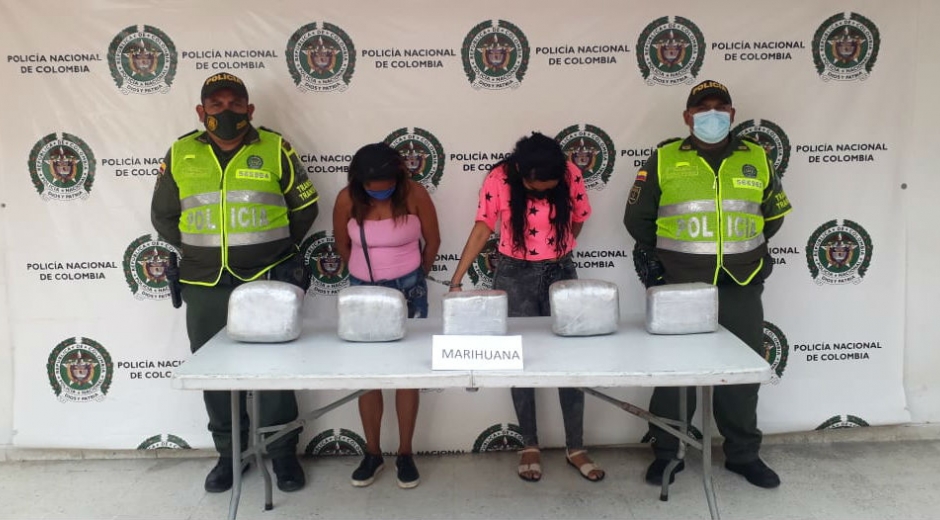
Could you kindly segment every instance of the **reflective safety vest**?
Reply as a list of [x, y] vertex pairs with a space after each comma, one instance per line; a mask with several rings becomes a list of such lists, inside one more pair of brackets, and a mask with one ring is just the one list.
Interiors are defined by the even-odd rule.
[[[224, 269], [229, 268], [229, 258], [267, 243], [290, 238], [287, 204], [280, 189], [281, 169], [281, 138], [278, 134], [259, 129], [260, 140], [244, 145], [229, 162], [224, 172], [210, 146], [197, 140], [198, 133], [181, 138], [172, 147], [171, 173], [179, 189], [181, 212], [179, 223], [183, 247], [216, 248], [220, 249], [221, 261], [219, 272], [214, 281], [182, 280], [188, 283], [203, 285], [216, 285]], [[262, 269], [246, 281], [260, 277], [273, 264]]]
[[[764, 219], [761, 208], [764, 191], [770, 181], [770, 172], [764, 150], [758, 145], [743, 141], [749, 151], [735, 151], [721, 163], [717, 176], [705, 159], [692, 149], [682, 150], [682, 141], [676, 141], [658, 148], [658, 179], [662, 193], [657, 218], [657, 249], [696, 255], [708, 255], [716, 257], [715, 282], [727, 256], [755, 251], [766, 242], [763, 233]], [[743, 280], [735, 280], [741, 284], [748, 283], [761, 268], [761, 264]]]

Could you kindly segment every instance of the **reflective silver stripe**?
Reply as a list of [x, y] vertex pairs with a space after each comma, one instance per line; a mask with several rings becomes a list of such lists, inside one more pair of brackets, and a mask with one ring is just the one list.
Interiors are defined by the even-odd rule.
[[181, 209], [184, 211], [207, 205], [215, 205], [219, 204], [221, 197], [219, 192], [212, 192], [210, 193], [197, 194], [185, 198], [181, 200]]
[[696, 242], [682, 241], [668, 238], [658, 237], [656, 247], [660, 249], [685, 253], [696, 254], [702, 254], [717, 255], [718, 251], [717, 246], [717, 242]]
[[723, 254], [735, 254], [748, 252], [757, 248], [765, 242], [765, 238], [763, 234], [761, 234], [753, 238], [745, 241], [725, 242], [723, 245]]
[[[660, 249], [685, 253], [696, 254], [705, 254], [716, 255], [718, 252], [717, 242], [692, 242], [658, 237], [656, 247]], [[724, 242], [722, 249], [723, 254], [736, 254], [749, 252], [757, 248], [766, 241], [762, 233], [754, 238], [745, 241], [733, 242]]]
[[229, 233], [227, 240], [228, 246], [237, 246], [252, 245], [270, 242], [277, 240], [288, 238], [290, 234], [288, 227], [285, 226], [269, 230], [256, 232], [238, 233]]
[[253, 203], [274, 206], [286, 207], [286, 203], [284, 199], [283, 195], [271, 193], [245, 190], [226, 191], [226, 201], [238, 203]]
[[709, 212], [713, 213], [717, 210], [714, 200], [698, 200], [661, 206], [658, 211], [658, 216], [661, 218], [673, 217], [693, 213]]
[[181, 238], [182, 243], [188, 245], [204, 247], [221, 247], [222, 243], [221, 235], [216, 233], [210, 234], [182, 233]]
[[760, 205], [759, 203], [740, 200], [722, 200], [722, 209], [725, 211], [730, 211], [746, 213], [761, 216]]

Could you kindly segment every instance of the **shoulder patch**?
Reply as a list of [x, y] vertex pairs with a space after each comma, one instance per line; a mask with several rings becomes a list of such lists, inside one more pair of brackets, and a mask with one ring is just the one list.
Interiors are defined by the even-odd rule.
[[639, 199], [642, 189], [641, 185], [635, 184], [631, 189], [628, 200], [628, 205], [635, 205]]
[[670, 138], [662, 141], [656, 145], [656, 149], [670, 143], [674, 142], [679, 141], [682, 139], [678, 137], [673, 137], [675, 138]]
[[191, 131], [178, 137], [177, 139], [182, 139], [198, 132], [200, 131], [197, 129], [195, 129]]

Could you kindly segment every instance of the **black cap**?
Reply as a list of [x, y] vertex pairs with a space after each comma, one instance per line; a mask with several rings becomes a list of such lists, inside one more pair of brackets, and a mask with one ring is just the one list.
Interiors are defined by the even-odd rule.
[[239, 96], [248, 99], [248, 94], [247, 89], [243, 81], [239, 78], [227, 72], [221, 72], [213, 75], [207, 78], [203, 84], [201, 91], [201, 100], [204, 100], [216, 92], [222, 89], [229, 89]]
[[351, 170], [355, 170], [362, 183], [377, 180], [390, 180], [397, 179], [400, 174], [402, 159], [400, 153], [388, 144], [383, 142], [364, 145], [355, 153], [351, 165]]
[[706, 80], [692, 87], [687, 102], [687, 109], [696, 106], [703, 100], [709, 97], [715, 97], [720, 99], [730, 106], [733, 103], [728, 89], [722, 84], [716, 81], [710, 80]]

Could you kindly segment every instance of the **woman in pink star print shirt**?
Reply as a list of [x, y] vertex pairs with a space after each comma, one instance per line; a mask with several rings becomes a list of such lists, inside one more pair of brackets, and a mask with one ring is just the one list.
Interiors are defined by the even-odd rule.
[[[495, 166], [487, 176], [480, 191], [476, 221], [465, 246], [450, 285], [452, 291], [460, 290], [462, 278], [499, 224], [498, 253], [493, 288], [507, 292], [509, 317], [550, 316], [549, 287], [553, 282], [578, 278], [571, 256], [579, 231], [592, 212], [581, 172], [566, 156], [556, 141], [536, 131], [531, 136], [520, 139], [509, 157]], [[604, 478], [605, 473], [591, 461], [583, 447], [583, 426], [584, 394], [575, 388], [558, 388], [564, 422], [568, 463], [575, 467], [585, 479], [596, 482]], [[536, 427], [535, 393], [533, 388], [512, 388], [512, 396], [525, 447], [520, 453], [518, 475], [525, 481], [539, 481], [541, 476], [539, 444]]]

